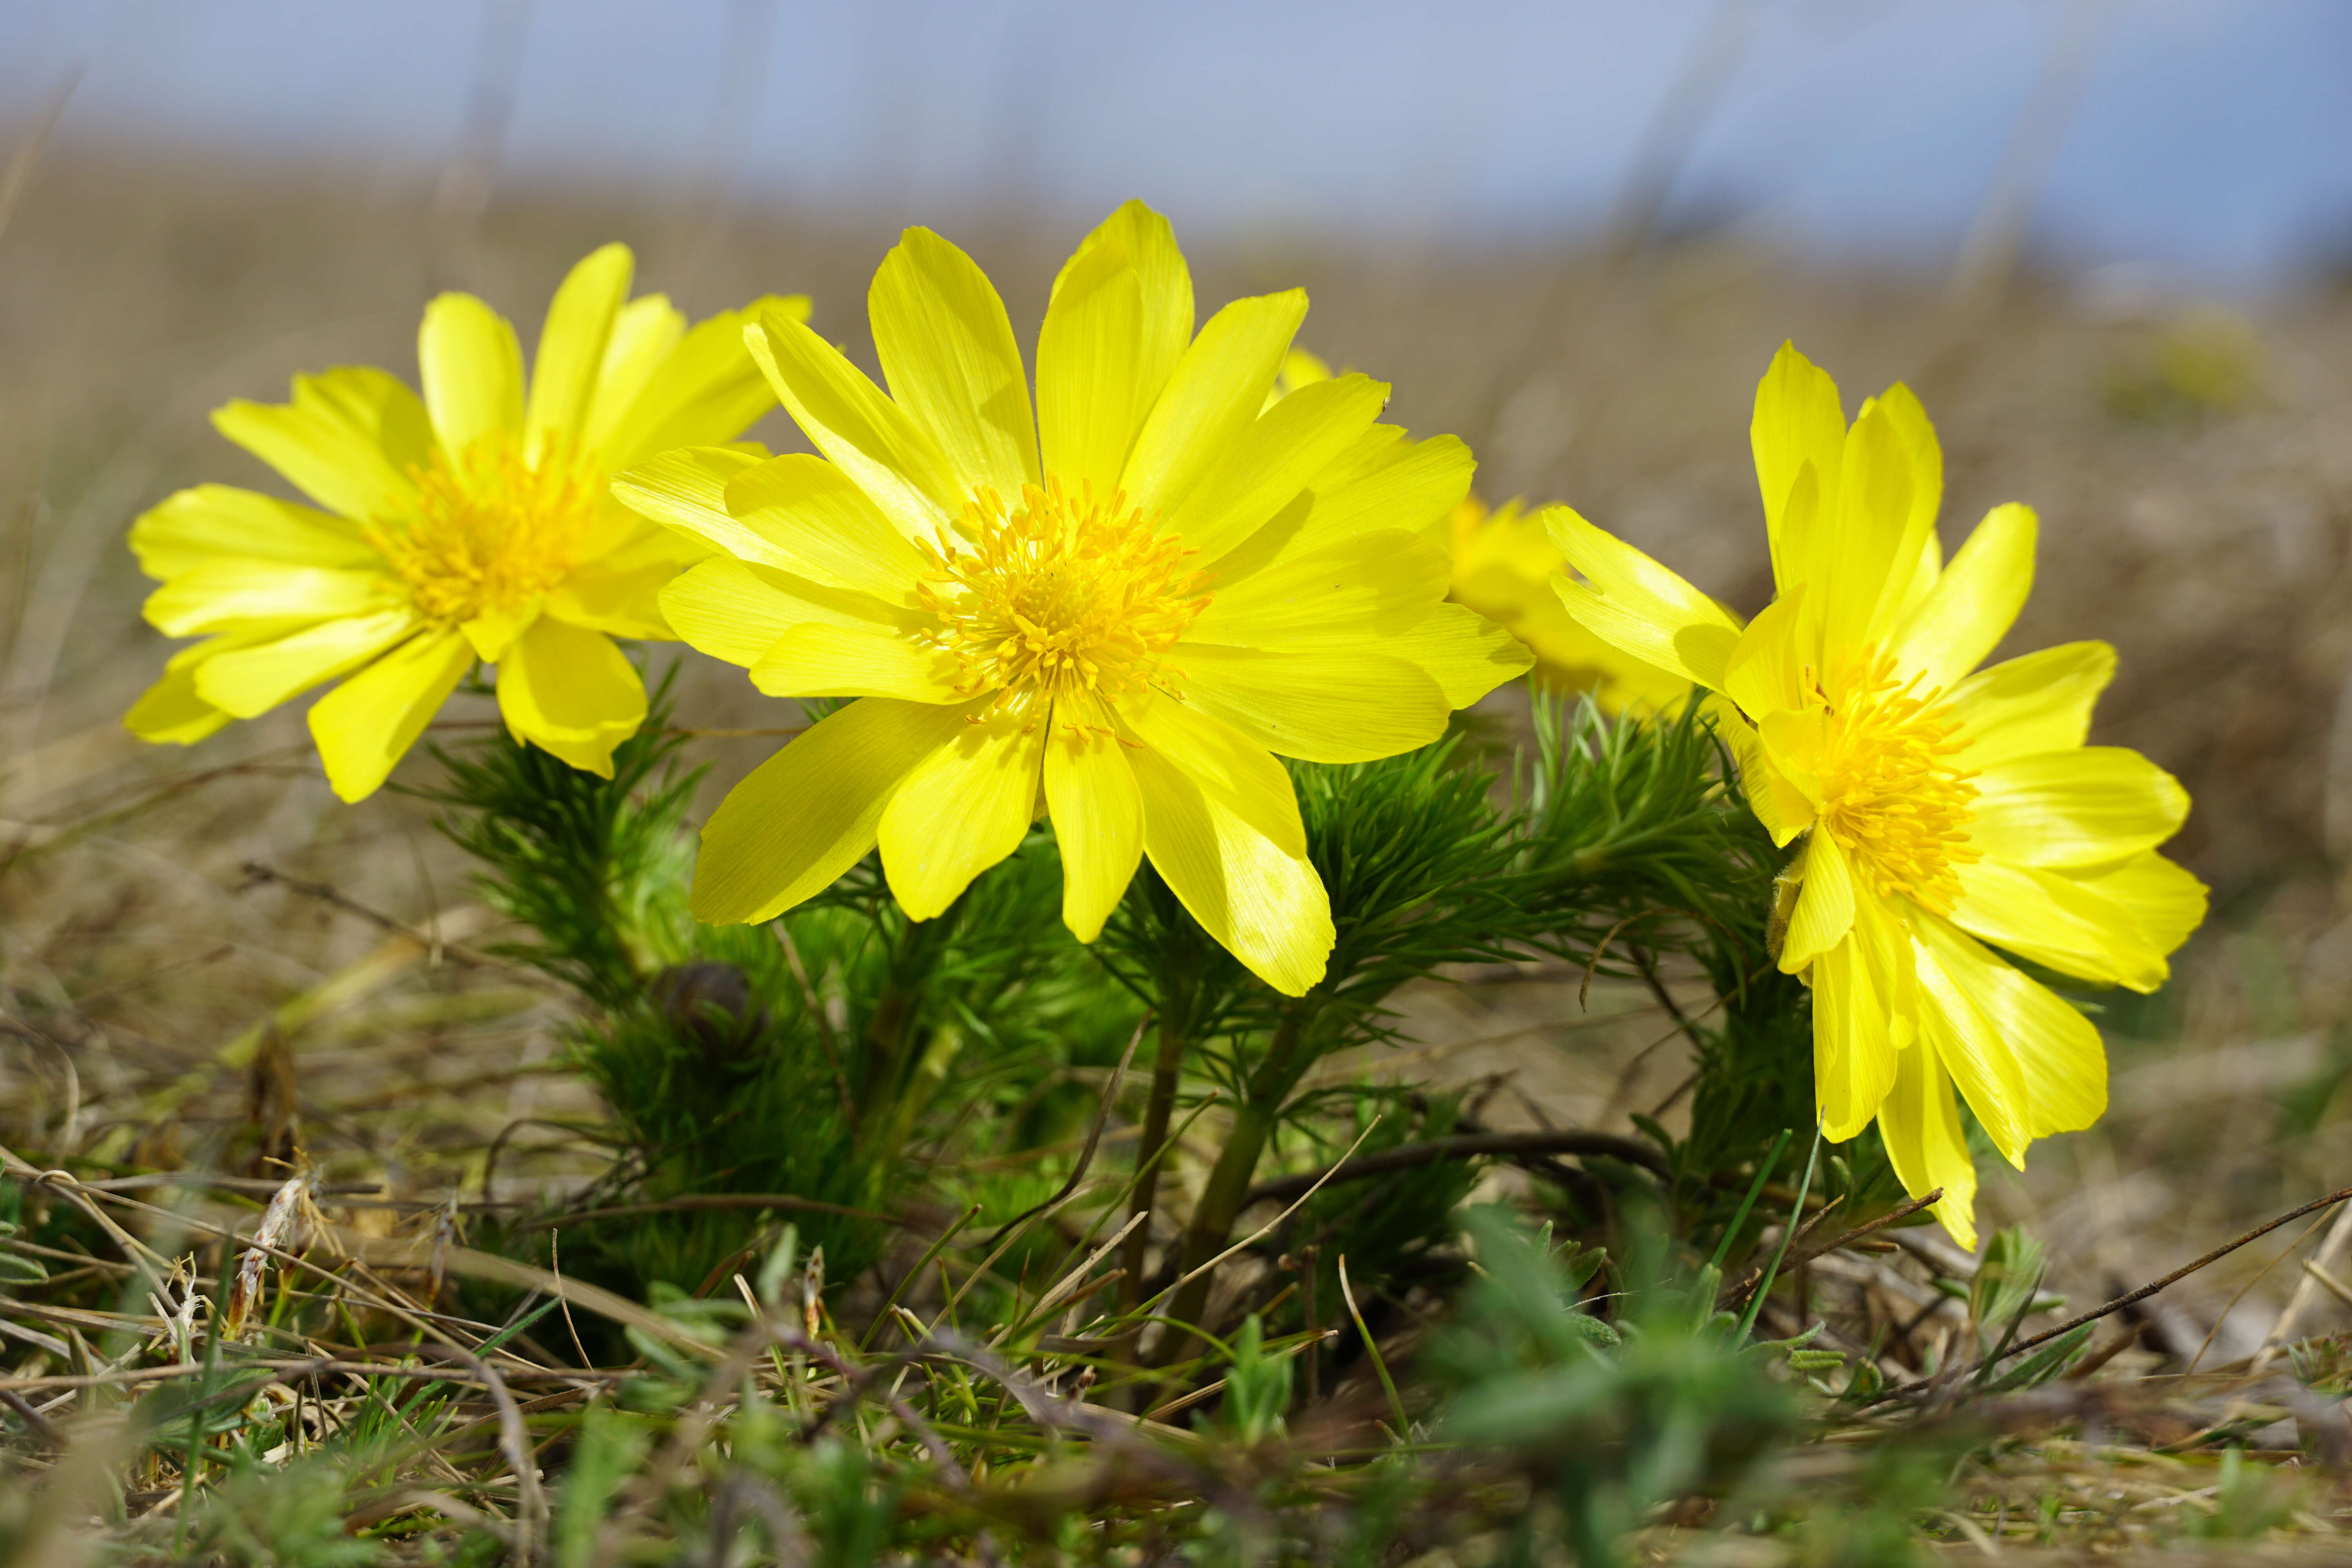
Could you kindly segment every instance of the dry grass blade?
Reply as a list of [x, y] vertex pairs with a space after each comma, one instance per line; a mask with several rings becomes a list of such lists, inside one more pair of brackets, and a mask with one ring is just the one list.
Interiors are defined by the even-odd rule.
[[2011, 1344], [1986, 1363], [2017, 1355], [2154, 1295], [2296, 1218], [2352, 1199], [2352, 1188], [2346, 1188], [2288, 1211], [2216, 1247], [2168, 1274], [2139, 1288], [2044, 1331]]

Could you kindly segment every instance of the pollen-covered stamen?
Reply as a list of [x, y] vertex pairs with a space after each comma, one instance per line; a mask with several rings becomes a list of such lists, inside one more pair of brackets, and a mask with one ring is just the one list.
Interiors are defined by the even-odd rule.
[[1882, 897], [1905, 897], [1940, 914], [1948, 912], [1960, 889], [1953, 868], [1981, 858], [1968, 843], [1976, 790], [1972, 773], [1952, 764], [1959, 724], [1937, 690], [1919, 691], [1919, 677], [1898, 682], [1892, 656], [1865, 654], [1843, 659], [1814, 690], [1826, 706], [1829, 721], [1821, 759], [1821, 826], [1864, 868]]
[[1207, 574], [1190, 564], [1194, 553], [1175, 534], [1161, 532], [1119, 492], [1097, 500], [1089, 483], [1074, 495], [1056, 479], [1044, 486], [1024, 485], [1018, 510], [1008, 510], [998, 492], [983, 486], [967, 505], [947, 546], [918, 542], [934, 571], [917, 589], [920, 602], [938, 620], [925, 638], [956, 662], [958, 689], [970, 696], [999, 690], [998, 707], [1087, 691], [1113, 698], [1145, 684], [1181, 678], [1162, 658], [1208, 605]]
[[455, 464], [436, 449], [430, 462], [412, 469], [417, 495], [412, 509], [368, 523], [362, 532], [407, 586], [419, 614], [436, 623], [461, 624], [487, 613], [515, 614], [565, 579], [595, 524], [599, 498], [593, 470], [569, 446], [553, 445], [530, 462], [514, 436], [499, 431], [476, 440]]

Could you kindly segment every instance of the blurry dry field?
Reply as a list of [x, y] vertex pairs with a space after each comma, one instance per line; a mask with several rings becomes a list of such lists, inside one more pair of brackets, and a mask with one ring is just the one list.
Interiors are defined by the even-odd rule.
[[[475, 289], [528, 330], [565, 265], [606, 238], [637, 247], [640, 282], [700, 314], [766, 290], [810, 293], [817, 327], [867, 363], [863, 289], [896, 226], [856, 213], [717, 215], [687, 197], [501, 192], [478, 215], [426, 179], [365, 170], [294, 174], [55, 147], [40, 161], [0, 237], [0, 1141], [42, 1165], [75, 1154], [258, 1175], [257, 1152], [299, 1140], [332, 1181], [382, 1184], [360, 1227], [402, 1225], [400, 1207], [579, 1179], [594, 1162], [556, 1122], [596, 1109], [552, 1066], [562, 1001], [473, 952], [488, 933], [425, 807], [391, 794], [351, 810], [328, 794], [296, 711], [238, 726], [192, 750], [140, 747], [118, 722], [166, 651], [136, 614], [143, 588], [121, 537], [135, 512], [198, 479], [272, 482], [209, 429], [206, 412], [229, 397], [282, 398], [290, 373], [341, 363], [379, 363], [413, 380], [416, 312], [439, 288]], [[2182, 776], [2198, 804], [2178, 853], [2216, 889], [2215, 913], [2161, 996], [2112, 1007], [2113, 1110], [2100, 1129], [2040, 1145], [2026, 1175], [1988, 1172], [1986, 1218], [2027, 1223], [2053, 1249], [2053, 1285], [2083, 1306], [2155, 1276], [2260, 1218], [2352, 1182], [2352, 906], [2339, 894], [2352, 818], [2352, 295], [2315, 291], [2229, 316], [2026, 276], [1998, 302], [1953, 304], [1936, 277], [1798, 270], [1759, 247], [1691, 241], [1615, 262], [1590, 254], [1412, 255], [1295, 237], [1218, 245], [1191, 239], [1202, 300], [1304, 282], [1313, 299], [1305, 343], [1396, 384], [1391, 416], [1419, 434], [1454, 431], [1480, 453], [1485, 494], [1568, 500], [1751, 613], [1769, 584], [1745, 435], [1753, 383], [1783, 337], [1833, 371], [1852, 402], [1897, 378], [1920, 392], [1946, 443], [1948, 549], [1994, 502], [2027, 500], [2043, 520], [2039, 585], [2006, 653], [2085, 637], [2116, 643], [2123, 665], [2094, 739], [2137, 747]], [[1594, 990], [1592, 1027], [1571, 975], [1520, 973], [1420, 995], [1414, 1073], [1487, 1084], [1489, 1119], [1625, 1129], [1624, 1114], [1664, 1101], [1685, 1070], [1637, 999]], [[2324, 1220], [2279, 1232], [2156, 1300], [2137, 1356], [2226, 1366], [2254, 1353], [2299, 1286], [2296, 1335], [2352, 1326], [2352, 1311], [2301, 1265], [2322, 1243]], [[1029, 331], [1078, 225], [940, 223], [982, 262]], [[688, 667], [678, 721], [719, 730], [793, 723], [730, 669]], [[712, 736], [694, 742], [716, 796], [775, 742]], [[794, 446], [781, 416], [753, 434]]]

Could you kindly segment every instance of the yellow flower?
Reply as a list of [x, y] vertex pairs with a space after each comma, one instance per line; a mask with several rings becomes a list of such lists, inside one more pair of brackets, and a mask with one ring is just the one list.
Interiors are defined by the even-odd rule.
[[187, 743], [341, 677], [308, 715], [331, 786], [346, 801], [374, 792], [476, 659], [497, 665], [499, 710], [512, 733], [580, 768], [611, 776], [611, 751], [643, 721], [646, 692], [612, 637], [671, 638], [656, 595], [680, 567], [709, 552], [629, 511], [607, 493], [612, 471], [671, 447], [730, 440], [774, 403], [741, 343], [742, 321], [757, 314], [805, 316], [806, 300], [770, 299], [693, 328], [661, 295], [627, 300], [634, 261], [625, 246], [607, 245], [574, 267], [550, 305], [528, 390], [514, 329], [474, 296], [445, 293], [427, 306], [418, 337], [424, 398], [382, 370], [348, 366], [295, 378], [289, 405], [234, 402], [215, 413], [215, 426], [308, 493], [324, 510], [223, 485], [182, 490], [137, 520], [130, 542], [144, 570], [163, 584], [146, 602], [146, 618], [164, 633], [206, 639], [177, 652], [125, 721], [142, 738]]
[[1413, 444], [1377, 422], [1388, 389], [1360, 375], [1323, 379], [1265, 405], [1307, 302], [1299, 290], [1232, 302], [1195, 332], [1191, 278], [1164, 217], [1129, 203], [1089, 236], [1056, 279], [1038, 343], [1035, 409], [1004, 306], [971, 258], [929, 230], [910, 229], [877, 271], [868, 303], [889, 396], [798, 321], [770, 313], [745, 335], [784, 404], [821, 454], [756, 461], [721, 450], [670, 454], [618, 481], [630, 503], [729, 552], [686, 573], [662, 596], [670, 623], [696, 648], [750, 668], [754, 685], [776, 697], [855, 697], [739, 784], [705, 827], [693, 910], [709, 922], [766, 921], [827, 886], [878, 844], [890, 889], [911, 918], [929, 919], [1021, 842], [1042, 804], [1063, 851], [1065, 921], [1082, 941], [1096, 937], [1145, 855], [1202, 926], [1271, 984], [1297, 994], [1321, 976], [1334, 932], [1282, 755], [1329, 763], [1380, 758], [1437, 739], [1449, 714], [1527, 667], [1523, 650], [1471, 612], [1446, 605], [1444, 552], [1415, 535], [1465, 493], [1473, 461], [1450, 437]]
[[1706, 687], [1755, 811], [1780, 845], [1804, 838], [1777, 924], [1779, 964], [1811, 987], [1817, 1103], [1825, 1137], [1851, 1139], [1875, 1117], [1896, 1171], [1914, 1195], [1942, 1187], [1938, 1216], [1958, 1240], [1972, 1247], [1975, 1180], [1953, 1094], [1955, 1083], [1996, 1149], [2020, 1168], [2032, 1139], [2089, 1126], [2105, 1109], [2105, 1061], [2098, 1032], [2080, 1012], [2003, 959], [2003, 952], [2089, 982], [2152, 991], [2205, 910], [2205, 889], [2155, 849], [2182, 824], [2189, 803], [2178, 783], [2136, 752], [2084, 745], [2094, 700], [2113, 674], [2115, 651], [2103, 642], [2071, 643], [1975, 669], [2009, 630], [2030, 589], [2036, 522], [2022, 505], [1997, 507], [1946, 565], [1934, 528], [1941, 490], [1941, 452], [1919, 402], [1900, 384], [1865, 405], [1849, 430], [1832, 379], [1785, 346], [1759, 388], [1752, 433], [1778, 595], [1745, 629], [1674, 574], [1561, 507], [1547, 514], [1553, 538], [1584, 582], [1557, 581], [1562, 601], [1587, 626], [1619, 647]]
[[[1516, 499], [1493, 510], [1475, 495], [1465, 495], [1450, 512], [1432, 524], [1426, 534], [1451, 552], [1452, 571], [1449, 600], [1500, 625], [1536, 655], [1532, 681], [1569, 691], [1589, 693], [1611, 714], [1677, 709], [1690, 697], [1690, 684], [1637, 658], [1629, 658], [1585, 629], [1563, 607], [1549, 583], [1565, 563], [1538, 516], [1528, 515]], [[1293, 348], [1286, 357], [1267, 405], [1299, 387], [1332, 378], [1328, 363], [1306, 350]]]
[[1528, 514], [1516, 500], [1492, 510], [1474, 495], [1456, 505], [1448, 521], [1453, 563], [1451, 600], [1498, 623], [1531, 649], [1538, 659], [1530, 681], [1564, 690], [1588, 692], [1609, 713], [1678, 710], [1690, 695], [1690, 682], [1622, 652], [1588, 630], [1568, 612], [1550, 584], [1566, 562], [1549, 538], [1541, 514]]

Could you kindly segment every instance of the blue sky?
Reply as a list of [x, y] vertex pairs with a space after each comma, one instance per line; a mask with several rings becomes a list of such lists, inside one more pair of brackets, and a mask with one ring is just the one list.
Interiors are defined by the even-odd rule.
[[0, 123], [23, 121], [69, 71], [80, 70], [60, 136], [209, 144], [257, 157], [438, 166], [460, 140], [488, 38], [518, 40], [499, 177], [660, 183], [717, 172], [749, 203], [814, 201], [935, 220], [1013, 197], [1076, 218], [1141, 194], [1193, 231], [1305, 227], [1362, 233], [1400, 244], [1478, 244], [1592, 232], [1612, 210], [1635, 151], [1702, 38], [1731, 39], [1728, 70], [1670, 191], [1669, 222], [1707, 214], [1752, 224], [1814, 252], [1948, 259], [1992, 187], [2050, 61], [2076, 41], [2083, 68], [2043, 151], [2030, 231], [2040, 251], [2076, 265], [2134, 261], [2228, 284], [2272, 281], [2326, 247], [2352, 246], [2352, 0], [1556, 0], [1550, 4], [920, 0], [800, 6], [777, 0], [77, 0], [70, 4], [0, 5]]

